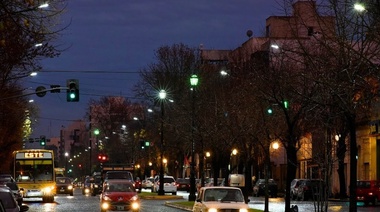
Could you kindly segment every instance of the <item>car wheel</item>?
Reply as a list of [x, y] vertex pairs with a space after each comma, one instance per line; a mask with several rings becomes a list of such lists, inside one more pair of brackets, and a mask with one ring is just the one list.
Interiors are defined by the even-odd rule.
[[172, 195], [177, 195], [177, 192], [172, 192]]
[[70, 196], [73, 196], [73, 192], [72, 193], [71, 191]]

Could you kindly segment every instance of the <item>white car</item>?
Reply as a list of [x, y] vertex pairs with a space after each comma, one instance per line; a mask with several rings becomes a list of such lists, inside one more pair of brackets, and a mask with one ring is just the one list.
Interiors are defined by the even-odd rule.
[[214, 211], [224, 210], [232, 211], [247, 212], [249, 207], [248, 206], [244, 199], [244, 196], [240, 188], [232, 187], [214, 186], [209, 187], [203, 187], [199, 189], [198, 195], [193, 207], [193, 212]]
[[[176, 182], [173, 176], [164, 176], [164, 186], [163, 184], [164, 193], [172, 193], [174, 195], [178, 194], [177, 193], [177, 187]], [[151, 192], [158, 192], [159, 188], [159, 185], [160, 181], [158, 176], [154, 178], [154, 183], [151, 190], [153, 191]]]
[[142, 181], [142, 188], [146, 189], [148, 188], [152, 188], [154, 180], [154, 179], [155, 178], [152, 177], [148, 178]]

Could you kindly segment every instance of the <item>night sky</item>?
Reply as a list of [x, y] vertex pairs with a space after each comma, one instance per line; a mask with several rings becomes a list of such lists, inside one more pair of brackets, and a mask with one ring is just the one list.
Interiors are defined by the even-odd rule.
[[49, 87], [54, 84], [66, 86], [66, 79], [78, 79], [80, 86], [80, 102], [66, 102], [66, 90], [59, 93], [48, 93], [42, 98], [33, 95], [29, 96], [40, 109], [40, 117], [32, 138], [45, 134], [47, 138], [59, 136], [59, 129], [63, 126], [68, 126], [72, 120], [83, 119], [90, 99], [98, 99], [103, 96], [120, 95], [127, 97], [133, 97], [131, 89], [138, 81], [138, 71], [154, 62], [154, 51], [162, 46], [183, 43], [191, 47], [199, 47], [201, 43], [204, 49], [234, 49], [238, 47], [248, 39], [246, 31], [252, 29], [254, 36], [263, 36], [265, 29], [265, 19], [272, 15], [284, 15], [278, 0], [134, 0], [69, 0], [65, 13], [60, 18], [61, 26], [68, 28], [61, 32], [56, 44], [62, 49], [66, 49], [58, 58], [42, 60], [43, 70], [36, 77], [27, 78], [26, 85], [31, 93], [39, 86]]

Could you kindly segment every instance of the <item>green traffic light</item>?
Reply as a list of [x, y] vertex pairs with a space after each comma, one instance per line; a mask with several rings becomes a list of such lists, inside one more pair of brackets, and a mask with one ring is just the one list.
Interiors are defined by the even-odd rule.
[[75, 99], [76, 97], [75, 93], [71, 93], [70, 95], [70, 99]]
[[274, 111], [270, 108], [268, 108], [267, 112], [268, 114], [272, 114], [273, 112]]
[[288, 101], [284, 101], [283, 103], [285, 108], [287, 109], [289, 106], [289, 105]]

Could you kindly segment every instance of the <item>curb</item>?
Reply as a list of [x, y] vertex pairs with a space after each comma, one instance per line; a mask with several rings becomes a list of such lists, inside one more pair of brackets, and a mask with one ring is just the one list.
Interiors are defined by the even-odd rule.
[[192, 211], [192, 208], [187, 207], [183, 206], [182, 206], [175, 204], [172, 203], [167, 201], [166, 203], [165, 201], [165, 206], [166, 206], [179, 209], [186, 211]]

